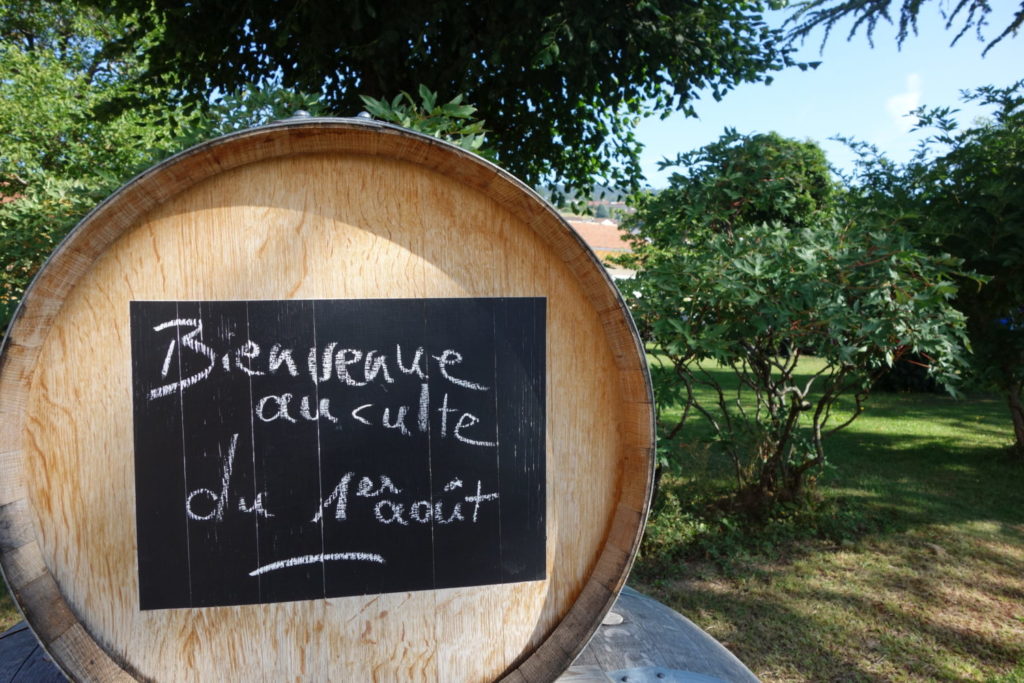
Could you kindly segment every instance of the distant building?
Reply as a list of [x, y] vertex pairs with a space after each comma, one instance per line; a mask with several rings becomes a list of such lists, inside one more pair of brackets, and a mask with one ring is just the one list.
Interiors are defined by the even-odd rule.
[[621, 230], [617, 223], [610, 219], [598, 219], [579, 217], [565, 217], [569, 223], [595, 253], [613, 279], [627, 279], [634, 276], [635, 272], [609, 262], [610, 258], [632, 252], [625, 232]]

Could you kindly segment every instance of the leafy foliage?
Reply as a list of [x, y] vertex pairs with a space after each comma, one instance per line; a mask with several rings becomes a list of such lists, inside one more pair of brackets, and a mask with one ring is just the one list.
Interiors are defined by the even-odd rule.
[[794, 227], [812, 224], [831, 213], [835, 192], [824, 153], [814, 143], [789, 140], [774, 133], [743, 136], [730, 128], [719, 139], [700, 149], [677, 155], [675, 160], [661, 163], [662, 169], [673, 167], [683, 169], [683, 173], [673, 173], [669, 187], [659, 192], [638, 195], [633, 201], [644, 215], [635, 219], [634, 228], [641, 223], [644, 239], [655, 245], [665, 247], [676, 246], [681, 238], [695, 238], [707, 232], [732, 232], [745, 226], [770, 221], [779, 221]]
[[[794, 11], [788, 22], [794, 24], [790, 35], [795, 38], [805, 38], [817, 28], [824, 28], [823, 43], [837, 24], [849, 18], [853, 20], [847, 39], [851, 39], [863, 27], [870, 42], [879, 21], [893, 23], [894, 0], [804, 0], [793, 5]], [[979, 40], [984, 40], [983, 31], [992, 10], [990, 0], [956, 0], [950, 4], [949, 11], [943, 10], [947, 30], [951, 30], [960, 22], [960, 27], [952, 42], [954, 44], [973, 28]], [[898, 5], [897, 42], [900, 46], [911, 33], [917, 34], [917, 18], [925, 0], [901, 0], [902, 4]], [[1024, 22], [1024, 1], [1005, 28], [985, 46], [983, 55], [1008, 36], [1015, 36]]]
[[[729, 643], [757, 675], [770, 679], [833, 681], [858, 677], [869, 680], [1011, 680], [998, 674], [1019, 669], [1024, 657], [1024, 621], [991, 621], [996, 611], [1020, 614], [1019, 592], [1024, 586], [1024, 550], [1018, 528], [1024, 500], [1024, 463], [1001, 458], [1000, 447], [1009, 432], [997, 395], [985, 393], [958, 402], [939, 395], [871, 395], [871, 409], [828, 443], [830, 466], [820, 479], [808, 506], [779, 506], [757, 520], [715, 506], [716, 495], [730, 482], [713, 458], [708, 464], [688, 459], [681, 476], [665, 475], [631, 579], [635, 587], [700, 620], [699, 625]], [[819, 365], [818, 359], [804, 359], [802, 375], [811, 374]], [[964, 630], [982, 635], [965, 647]]]
[[921, 129], [930, 132], [910, 164], [894, 164], [869, 146], [859, 145], [861, 161], [852, 198], [864, 220], [910, 228], [931, 241], [937, 251], [949, 251], [964, 260], [965, 267], [985, 277], [985, 286], [962, 286], [955, 305], [967, 316], [969, 333], [975, 352], [973, 363], [977, 377], [998, 387], [1005, 395], [1014, 425], [1017, 449], [1024, 454], [1024, 268], [1024, 81], [1007, 88], [985, 87], [963, 94], [965, 101], [976, 101], [993, 109], [992, 117], [961, 129], [951, 108], [922, 108], [915, 112]]
[[[632, 231], [634, 252], [623, 261], [639, 273], [629, 285], [632, 311], [665, 365], [653, 373], [660, 412], [677, 403], [685, 406], [680, 419], [666, 434], [674, 438], [694, 410], [711, 424], [716, 442], [732, 462], [739, 502], [758, 509], [776, 500], [797, 500], [805, 484], [825, 463], [824, 440], [857, 418], [879, 370], [909, 352], [935, 359], [932, 370], [940, 379], [953, 382], [964, 341], [962, 316], [950, 306], [959, 261], [950, 257], [929, 256], [915, 246], [906, 231], [874, 231], [841, 216], [822, 153], [815, 146], [770, 135], [742, 136], [729, 131], [721, 140], [682, 158], [695, 165], [690, 175], [675, 174], [664, 196], [643, 198], [626, 227]], [[796, 367], [803, 354], [822, 358], [822, 367], [812, 377], [797, 379]], [[711, 369], [728, 367], [737, 381], [727, 389]], [[853, 400], [852, 411], [838, 408], [842, 398]]]
[[101, 44], [137, 27], [130, 18], [113, 20], [94, 10], [82, 10], [71, 3], [6, 2], [0, 8], [0, 128], [4, 133], [0, 156], [0, 253], [4, 257], [0, 276], [0, 328], [4, 327], [26, 285], [47, 254], [82, 215], [152, 157], [152, 149], [167, 145], [174, 136], [170, 126], [157, 123], [165, 115], [154, 108], [133, 109], [100, 123], [92, 114], [94, 108], [128, 93], [127, 81], [141, 73], [144, 64], [132, 55], [113, 58], [101, 51]]
[[462, 148], [494, 160], [494, 153], [485, 146], [486, 132], [483, 121], [473, 118], [477, 111], [475, 106], [462, 103], [464, 96], [458, 95], [446, 103], [438, 103], [438, 94], [421, 84], [418, 90], [419, 102], [406, 92], [402, 92], [390, 101], [365, 96], [361, 97], [370, 116], [434, 137], [452, 142]]
[[206, 109], [192, 116], [187, 126], [171, 145], [172, 151], [186, 148], [203, 141], [232, 132], [262, 125], [272, 121], [289, 118], [302, 110], [314, 117], [325, 113], [318, 95], [288, 90], [275, 83], [269, 83], [261, 86], [244, 85], [234, 92], [215, 96]]
[[[522, 0], [515, 3], [469, 3], [446, 0], [411, 4], [394, 0], [362, 0], [347, 3], [258, 0], [242, 3], [226, 0], [185, 3], [175, 0], [114, 0], [111, 10], [123, 15], [143, 14], [148, 22], [137, 34], [162, 26], [158, 41], [143, 48], [149, 61], [145, 82], [175, 78], [178, 90], [194, 102], [203, 102], [213, 90], [229, 91], [280, 76], [283, 88], [321, 93], [330, 113], [352, 116], [362, 108], [361, 94], [381, 101], [398, 93], [415, 93], [421, 83], [434, 92], [464, 94], [493, 129], [492, 143], [501, 164], [531, 184], [563, 182], [587, 194], [595, 177], [613, 185], [635, 185], [641, 177], [635, 128], [640, 116], [679, 109], [692, 113], [697, 92], [708, 87], [716, 99], [740, 83], [768, 80], [771, 73], [793, 63], [782, 32], [768, 27], [760, 13], [776, 0], [644, 0], [636, 3]], [[134, 35], [110, 43], [111, 49], [136, 50]]]

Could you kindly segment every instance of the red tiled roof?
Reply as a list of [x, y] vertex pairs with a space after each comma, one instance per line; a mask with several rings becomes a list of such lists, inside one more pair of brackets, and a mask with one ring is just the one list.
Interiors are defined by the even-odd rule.
[[570, 225], [578, 232], [591, 249], [601, 255], [614, 252], [621, 253], [630, 251], [630, 246], [626, 239], [626, 234], [620, 230], [619, 226], [610, 220], [589, 220], [569, 220]]

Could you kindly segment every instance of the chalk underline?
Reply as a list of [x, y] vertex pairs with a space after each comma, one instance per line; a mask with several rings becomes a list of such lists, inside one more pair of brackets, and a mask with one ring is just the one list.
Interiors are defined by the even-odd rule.
[[278, 561], [262, 566], [249, 573], [249, 576], [255, 577], [273, 571], [285, 568], [331, 561], [340, 561], [347, 560], [364, 561], [385, 564], [384, 558], [378, 554], [359, 552], [348, 552], [344, 553], [324, 553], [301, 556]]

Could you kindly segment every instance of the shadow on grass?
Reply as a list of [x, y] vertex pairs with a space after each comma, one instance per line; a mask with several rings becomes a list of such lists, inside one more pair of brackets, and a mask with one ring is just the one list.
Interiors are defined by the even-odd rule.
[[635, 578], [642, 588], [698, 622], [766, 680], [946, 680], [981, 679], [1024, 666], [1024, 463], [1006, 450], [1012, 435], [1004, 403], [991, 395], [960, 401], [937, 395], [886, 394], [873, 396], [864, 417], [826, 442], [830, 466], [819, 477], [817, 490], [822, 500], [818, 512], [803, 517], [789, 513], [757, 525], [706, 516], [709, 495], [730, 485], [730, 468], [710, 450], [693, 446], [710, 435], [705, 424], [688, 425], [681, 437], [690, 443], [680, 451], [683, 475], [669, 487], [679, 499], [676, 519], [698, 531], [683, 535], [676, 555], [665, 550], [673, 538], [655, 518], [651, 526], [669, 542], [638, 562]]
[[642, 585], [643, 589], [699, 623], [765, 680], [850, 680], [877, 681], [898, 679], [929, 680], [961, 680], [996, 675], [1024, 661], [1024, 628], [1012, 621], [1023, 618], [1018, 601], [1023, 589], [1024, 556], [999, 556], [995, 570], [970, 547], [956, 548], [939, 558], [915, 538], [901, 537], [880, 551], [877, 547], [837, 550], [805, 562], [764, 563], [752, 579], [725, 575], [712, 565], [690, 565], [687, 578]]
[[884, 681], [888, 678], [872, 672], [852, 658], [845, 656], [834, 644], [844, 634], [831, 623], [807, 616], [790, 608], [784, 601], [772, 600], [759, 593], [732, 595], [726, 599], [720, 591], [702, 587], [700, 582], [683, 582], [670, 587], [654, 588], [646, 586], [642, 588], [682, 613], [707, 623], [709, 616], [712, 623], [706, 629], [761, 678], [791, 680], [798, 675], [807, 680], [837, 680]]
[[836, 435], [830, 445], [833, 468], [821, 478], [821, 489], [827, 495], [830, 489], [859, 494], [855, 500], [867, 512], [885, 513], [890, 529], [902, 531], [917, 525], [982, 521], [1003, 523], [1002, 533], [1011, 534], [1024, 544], [1024, 462], [1010, 456], [1003, 449], [958, 447], [940, 439], [894, 434], [871, 434], [851, 432]]

